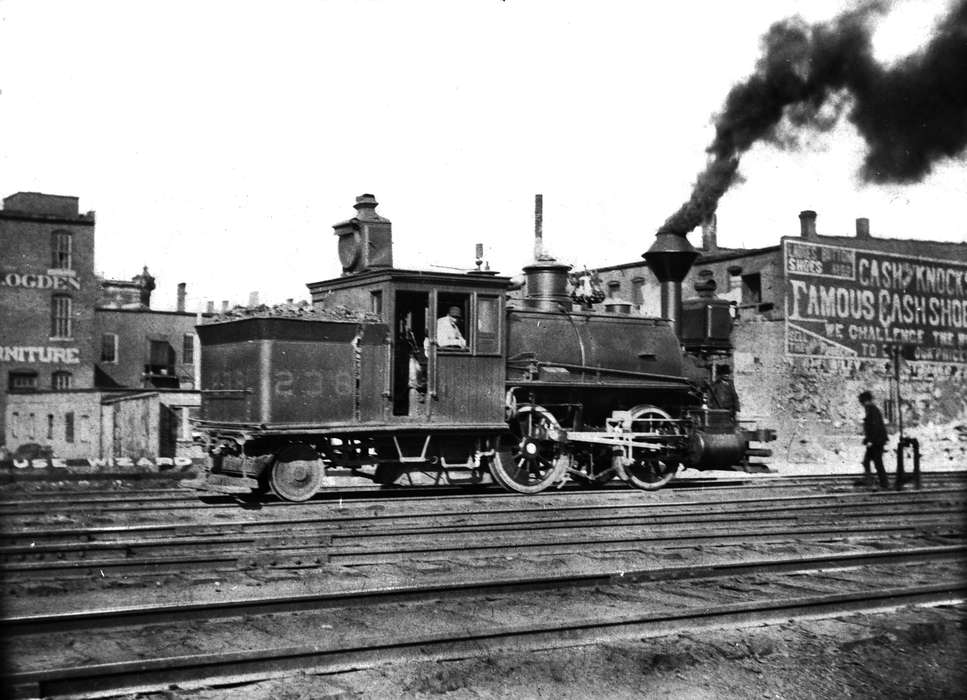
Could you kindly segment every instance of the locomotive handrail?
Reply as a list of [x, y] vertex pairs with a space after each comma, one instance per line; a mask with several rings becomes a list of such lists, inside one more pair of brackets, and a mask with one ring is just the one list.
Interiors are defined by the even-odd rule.
[[669, 380], [682, 385], [691, 385], [692, 383], [687, 379], [679, 376], [653, 373], [648, 373], [629, 370], [623, 370], [603, 367], [573, 364], [558, 362], [528, 361], [527, 364], [539, 367], [560, 367], [571, 370], [585, 371], [608, 374], [613, 374], [638, 377], [642, 378], [660, 380]]

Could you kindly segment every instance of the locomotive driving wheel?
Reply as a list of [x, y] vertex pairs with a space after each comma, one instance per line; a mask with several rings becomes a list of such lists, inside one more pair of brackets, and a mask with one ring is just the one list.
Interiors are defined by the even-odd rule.
[[325, 478], [325, 470], [324, 463], [314, 449], [306, 445], [293, 445], [282, 450], [276, 457], [269, 469], [268, 484], [271, 491], [282, 500], [297, 502], [309, 500], [319, 489]]
[[526, 494], [536, 494], [560, 480], [569, 460], [563, 453], [555, 434], [561, 429], [557, 419], [546, 409], [538, 405], [520, 404], [510, 425], [512, 435], [511, 444], [496, 452], [490, 464], [491, 472], [496, 482], [510, 490]]
[[[667, 450], [654, 450], [642, 448], [632, 448], [631, 463], [625, 466], [628, 483], [645, 490], [656, 490], [666, 485], [674, 478], [680, 463], [669, 455]], [[656, 433], [660, 436], [681, 436], [680, 429], [668, 413], [657, 407], [649, 405], [641, 405], [633, 408], [630, 413], [632, 428], [634, 432]]]

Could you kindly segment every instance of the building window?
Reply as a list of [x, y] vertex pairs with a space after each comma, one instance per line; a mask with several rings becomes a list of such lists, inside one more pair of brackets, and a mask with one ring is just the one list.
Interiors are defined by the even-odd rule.
[[635, 305], [640, 307], [644, 301], [644, 296], [643, 291], [645, 282], [644, 278], [634, 278], [632, 281], [632, 303]]
[[194, 348], [195, 334], [184, 334], [183, 341], [183, 353], [182, 355], [184, 364], [194, 364]]
[[66, 371], [57, 371], [52, 374], [52, 388], [55, 390], [66, 390], [71, 388], [72, 382], [72, 376], [70, 372]]
[[101, 362], [106, 363], [117, 363], [118, 359], [118, 335], [114, 333], [105, 333], [102, 335], [101, 358]]
[[52, 236], [52, 268], [57, 269], [72, 269], [72, 233], [65, 231], [55, 231]]
[[47, 414], [47, 440], [53, 440], [54, 424], [54, 414]]
[[761, 280], [759, 272], [751, 274], [742, 275], [742, 304], [759, 304], [761, 301]]
[[65, 441], [69, 443], [74, 443], [74, 412], [67, 412], [65, 415]]
[[610, 299], [615, 299], [619, 296], [621, 284], [617, 281], [611, 281], [607, 283], [607, 297]]
[[72, 338], [72, 301], [71, 297], [62, 295], [54, 295], [52, 299], [51, 324], [51, 338], [66, 339]]
[[149, 364], [145, 365], [145, 372], [146, 386], [152, 386], [160, 388], [178, 388], [179, 380], [175, 373], [175, 351], [167, 340], [150, 341], [150, 355]]
[[370, 295], [371, 303], [371, 312], [377, 315], [382, 315], [382, 291], [371, 291]]
[[13, 371], [9, 373], [8, 384], [8, 388], [10, 392], [19, 392], [32, 391], [38, 389], [38, 376], [36, 372], [32, 371]]

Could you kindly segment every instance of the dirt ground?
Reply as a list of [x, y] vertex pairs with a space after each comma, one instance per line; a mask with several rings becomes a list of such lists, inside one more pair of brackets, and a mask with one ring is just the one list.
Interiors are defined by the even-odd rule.
[[534, 652], [507, 653], [454, 661], [426, 660], [392, 664], [330, 676], [304, 675], [230, 688], [170, 691], [137, 698], [211, 700], [304, 700], [324, 698], [651, 698], [699, 700], [726, 698], [916, 698], [920, 700], [963, 697], [967, 682], [967, 606], [901, 610], [738, 629], [676, 634], [664, 637], [620, 640], [599, 644]]

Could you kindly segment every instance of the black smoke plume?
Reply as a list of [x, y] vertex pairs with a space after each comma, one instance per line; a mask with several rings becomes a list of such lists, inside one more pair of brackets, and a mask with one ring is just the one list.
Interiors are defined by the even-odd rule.
[[738, 178], [739, 158], [756, 142], [763, 140], [785, 147], [795, 143], [801, 129], [829, 130], [844, 111], [866, 141], [867, 151], [859, 175], [863, 181], [875, 183], [913, 183], [928, 175], [936, 161], [961, 154], [967, 147], [967, 0], [957, 0], [937, 26], [934, 34], [922, 50], [887, 68], [873, 60], [871, 38], [874, 20], [885, 11], [885, 2], [868, 3], [827, 23], [809, 26], [799, 18], [787, 19], [772, 26], [763, 39], [763, 53], [752, 76], [731, 89], [715, 122], [717, 136], [708, 148], [709, 163], [698, 177], [689, 200], [665, 222], [658, 233], [686, 234], [715, 212], [719, 199]]

